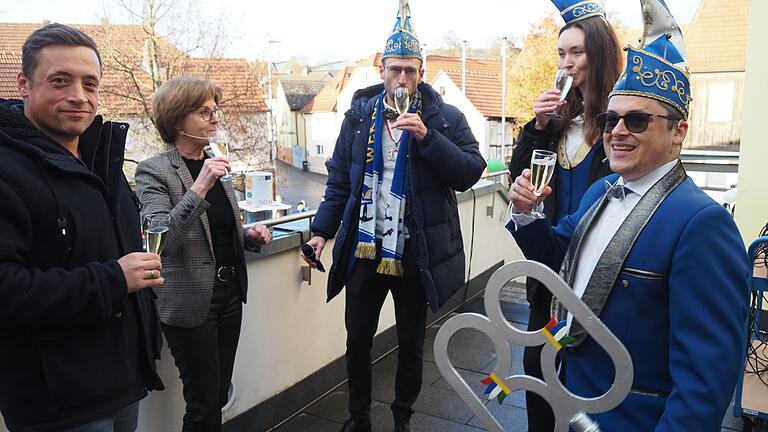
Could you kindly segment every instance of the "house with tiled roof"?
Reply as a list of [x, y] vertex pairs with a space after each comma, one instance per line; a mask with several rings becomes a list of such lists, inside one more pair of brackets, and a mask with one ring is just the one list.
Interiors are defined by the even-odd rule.
[[749, 20], [748, 16], [750, 0], [702, 0], [685, 34], [685, 39], [691, 77], [692, 100], [690, 110], [689, 131], [685, 144], [686, 148], [697, 149], [738, 150], [741, 134], [743, 96], [746, 64], [747, 35]]
[[300, 110], [306, 134], [305, 150], [307, 169], [312, 172], [327, 174], [325, 163], [332, 154], [346, 108], [338, 104], [342, 100], [341, 93], [352, 88], [360, 88], [350, 84], [355, 68], [349, 65], [335, 74], [331, 80], [327, 81], [323, 88]]
[[[446, 102], [459, 108], [465, 116], [476, 138], [480, 144], [481, 153], [487, 158], [494, 157], [499, 157], [501, 145], [502, 80], [502, 65], [501, 61], [467, 59], [464, 80], [465, 91], [462, 91], [462, 58], [441, 56], [428, 56], [426, 79], [443, 98]], [[507, 119], [505, 126], [508, 152], [511, 151], [512, 135], [512, 122]]]
[[277, 132], [277, 155], [278, 159], [297, 168], [302, 168], [306, 159], [306, 130], [301, 109], [309, 103], [322, 90], [325, 85], [334, 76], [331, 71], [310, 71], [306, 69], [302, 73], [294, 74], [288, 74], [273, 76], [273, 80], [278, 82], [275, 94], [275, 105], [273, 111]]
[[[465, 115], [476, 137], [480, 143], [482, 154], [487, 157], [500, 146], [501, 90], [501, 62], [495, 61], [468, 59], [466, 63], [467, 67], [466, 83], [467, 91], [465, 96], [461, 91], [461, 59], [456, 57], [428, 55], [425, 64], [425, 81], [430, 83], [443, 97], [445, 102], [457, 106]], [[355, 91], [381, 82], [379, 67], [381, 63], [381, 53], [376, 53], [346, 69], [344, 75], [335, 77], [313, 100], [302, 109], [307, 127], [307, 158], [309, 171], [326, 173], [325, 163], [331, 156], [344, 114], [349, 108]], [[512, 123], [507, 121], [507, 143], [512, 144]]]
[[[150, 119], [151, 96], [159, 84], [179, 74], [193, 74], [207, 78], [219, 84], [225, 91], [221, 105], [225, 116], [224, 123], [232, 138], [231, 145], [237, 168], [243, 169], [260, 167], [272, 160], [265, 131], [268, 120], [268, 110], [261, 92], [261, 79], [250, 64], [243, 59], [205, 59], [192, 57], [161, 37], [153, 37], [143, 26], [110, 24], [104, 19], [99, 25], [77, 24], [71, 25], [91, 36], [96, 42], [105, 64], [100, 92], [100, 104], [99, 113], [110, 119], [127, 122], [131, 125], [126, 151], [126, 159], [141, 160], [164, 149]], [[37, 23], [0, 23], [0, 98], [19, 98], [15, 80], [21, 68], [20, 52], [22, 44], [32, 32], [49, 22]], [[150, 65], [152, 58], [158, 59], [159, 67], [152, 69]]]

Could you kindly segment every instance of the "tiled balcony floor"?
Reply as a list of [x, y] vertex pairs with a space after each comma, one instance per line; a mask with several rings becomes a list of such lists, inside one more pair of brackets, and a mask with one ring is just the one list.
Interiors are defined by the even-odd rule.
[[[441, 322], [427, 329], [424, 358], [424, 371], [422, 391], [414, 407], [415, 412], [411, 424], [414, 432], [434, 431], [439, 432], [477, 432], [485, 430], [482, 425], [442, 377], [435, 363], [432, 349], [435, 337]], [[492, 371], [495, 359], [494, 349], [489, 339], [477, 331], [461, 330], [450, 340], [449, 357], [470, 386], [477, 390], [485, 387], [479, 382]], [[275, 430], [277, 432], [337, 432], [348, 415], [346, 408], [347, 398], [347, 388], [345, 383]], [[394, 351], [376, 363], [373, 369], [373, 394], [372, 419], [374, 432], [388, 432], [393, 430], [393, 421], [389, 405], [394, 398], [394, 382], [397, 352]], [[488, 403], [489, 410], [497, 417], [507, 431], [527, 431], [527, 425], [524, 396], [521, 391], [508, 396], [500, 407], [495, 401]], [[502, 304], [505, 316], [512, 322], [524, 327], [527, 323], [527, 303], [519, 302], [520, 296], [512, 295]], [[742, 423], [740, 419], [733, 418], [730, 409], [722, 425], [722, 432], [742, 431]], [[463, 306], [458, 312], [475, 312], [484, 313], [482, 298]], [[513, 351], [513, 372], [522, 371], [522, 347], [515, 347]]]

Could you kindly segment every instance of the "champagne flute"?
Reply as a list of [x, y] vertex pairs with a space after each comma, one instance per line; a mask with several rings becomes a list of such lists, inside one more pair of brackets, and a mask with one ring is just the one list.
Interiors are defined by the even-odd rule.
[[[221, 157], [225, 159], [229, 159], [229, 148], [226, 133], [222, 130], [210, 131], [208, 135], [209, 145], [210, 149], [214, 156]], [[232, 175], [228, 172], [223, 176], [219, 178], [222, 181], [232, 181]]]
[[149, 217], [150, 216], [146, 215], [142, 218], [140, 228], [142, 241], [142, 245], [144, 252], [148, 252], [147, 237], [147, 231], [149, 228]]
[[399, 87], [395, 88], [394, 93], [395, 103], [397, 112], [401, 115], [406, 112], [407, 112], [410, 104], [409, 91], [407, 87]]
[[[556, 73], [554, 85], [560, 92], [560, 101], [564, 100], [572, 86], [573, 77], [570, 71], [566, 69], [559, 69]], [[556, 121], [560, 121], [564, 118], [559, 112], [559, 106], [552, 112], [547, 114], [551, 119]]]
[[[534, 150], [531, 160], [531, 184], [535, 187], [534, 194], [537, 198], [540, 197], [544, 189], [551, 179], [555, 169], [555, 165], [557, 158], [557, 154], [553, 152], [545, 150]], [[547, 217], [533, 207], [530, 214], [537, 219], [543, 219]]]
[[146, 251], [160, 255], [162, 253], [166, 234], [169, 230], [169, 226], [170, 218], [168, 214], [157, 214], [153, 215], [150, 215], [145, 218], [146, 224], [145, 235], [146, 243]]

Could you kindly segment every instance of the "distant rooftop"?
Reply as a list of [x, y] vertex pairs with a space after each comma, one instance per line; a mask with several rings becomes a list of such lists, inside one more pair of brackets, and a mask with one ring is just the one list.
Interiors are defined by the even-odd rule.
[[747, 36], [749, 21], [749, 0], [702, 0], [685, 34], [686, 50], [689, 60], [689, 67], [692, 72], [745, 71], [746, 65]]
[[332, 112], [336, 111], [337, 100], [339, 94], [346, 84], [352, 73], [353, 67], [346, 67], [338, 73], [329, 81], [325, 85], [315, 97], [301, 109], [301, 113], [309, 113]]
[[[91, 36], [96, 42], [105, 64], [101, 89], [100, 104], [113, 115], [144, 115], [145, 111], [140, 101], [125, 95], [135, 95], [137, 82], [144, 95], [151, 95], [153, 87], [151, 76], [144, 70], [147, 42], [151, 37], [141, 25], [110, 24], [105, 20], [100, 24], [68, 24]], [[238, 105], [238, 109], [253, 112], [266, 112], [267, 108], [263, 98], [257, 70], [243, 59], [224, 58], [220, 59], [205, 59], [190, 57], [174, 45], [160, 37], [157, 41], [158, 57], [174, 68], [161, 71], [171, 76], [187, 73], [202, 76], [218, 83], [224, 90], [224, 106], [227, 102]], [[21, 65], [21, 47], [29, 34], [49, 23], [45, 21], [40, 23], [0, 23], [0, 97], [19, 98], [16, 81]]]
[[290, 80], [280, 80], [281, 84], [291, 111], [299, 111], [306, 105], [322, 90], [327, 81]]
[[[486, 60], [466, 59], [466, 96], [484, 117], [501, 117], [502, 105], [501, 99], [502, 79], [502, 62], [493, 60]], [[461, 88], [462, 75], [462, 63], [460, 57], [452, 57], [433, 55], [427, 55], [427, 80], [432, 84], [440, 71], [444, 71], [457, 87]]]

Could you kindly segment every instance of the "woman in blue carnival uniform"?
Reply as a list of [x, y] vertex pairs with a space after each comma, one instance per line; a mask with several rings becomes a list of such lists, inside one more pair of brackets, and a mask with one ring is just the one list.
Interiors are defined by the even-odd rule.
[[[512, 156], [510, 164], [511, 179], [519, 176], [525, 168], [529, 168], [532, 152], [538, 148], [558, 153], [558, 162], [550, 184], [554, 190], [552, 196], [544, 202], [544, 211], [553, 227], [562, 218], [574, 212], [578, 207], [584, 193], [590, 184], [611, 172], [603, 149], [601, 132], [596, 123], [596, 115], [605, 110], [609, 93], [621, 73], [622, 63], [620, 44], [611, 25], [605, 19], [604, 7], [600, 1], [553, 0], [567, 24], [560, 29], [557, 47], [559, 68], [568, 70], [573, 77], [572, 87], [564, 101], [560, 102], [560, 92], [554, 88], [544, 91], [534, 102], [535, 117], [524, 126]], [[537, 289], [537, 282], [532, 280], [527, 283], [527, 296], [531, 306], [528, 330], [538, 330], [546, 325], [550, 317], [551, 293], [546, 289]], [[529, 431], [551, 431], [555, 424], [548, 404], [534, 393], [526, 392]], [[541, 377], [540, 355], [541, 347], [526, 347], [524, 355], [524, 370], [529, 375]], [[554, 121], [548, 116], [557, 109], [563, 117], [563, 121]]]

